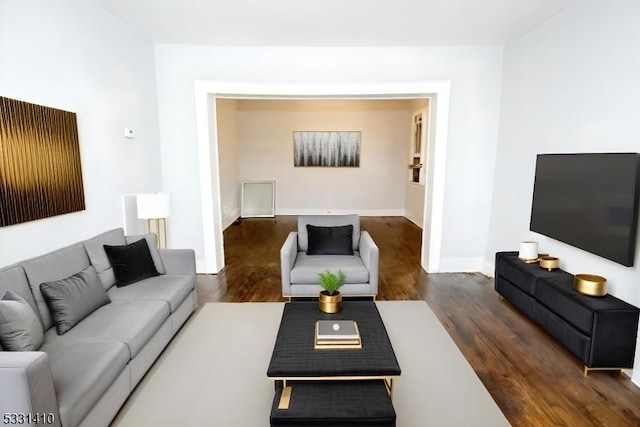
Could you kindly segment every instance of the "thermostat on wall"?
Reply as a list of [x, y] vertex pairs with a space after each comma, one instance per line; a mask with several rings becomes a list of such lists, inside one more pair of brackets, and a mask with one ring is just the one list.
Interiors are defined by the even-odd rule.
[[124, 134], [125, 138], [129, 138], [130, 139], [135, 137], [135, 132], [134, 130], [129, 128], [125, 128], [124, 130]]

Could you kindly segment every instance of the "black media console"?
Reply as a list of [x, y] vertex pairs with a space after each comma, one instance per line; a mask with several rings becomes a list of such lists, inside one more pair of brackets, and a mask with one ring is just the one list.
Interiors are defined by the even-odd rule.
[[636, 307], [610, 295], [599, 297], [586, 296], [573, 289], [573, 275], [561, 270], [547, 271], [535, 263], [528, 264], [518, 259], [518, 252], [497, 252], [496, 256], [495, 271], [495, 290], [503, 297], [533, 320], [572, 352], [583, 362], [586, 376], [589, 370], [602, 369], [613, 369], [620, 370], [633, 367], [640, 310]]

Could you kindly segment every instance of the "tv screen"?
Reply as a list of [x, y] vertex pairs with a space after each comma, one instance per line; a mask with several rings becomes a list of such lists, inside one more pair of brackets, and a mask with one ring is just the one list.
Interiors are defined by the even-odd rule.
[[638, 215], [640, 168], [640, 155], [636, 153], [587, 153], [585, 154], [542, 154], [537, 157], [530, 226], [530, 230], [547, 236], [627, 266], [632, 266], [634, 261]]

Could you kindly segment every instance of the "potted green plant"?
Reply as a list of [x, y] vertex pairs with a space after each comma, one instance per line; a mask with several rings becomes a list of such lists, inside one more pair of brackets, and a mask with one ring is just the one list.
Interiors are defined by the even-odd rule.
[[341, 311], [342, 306], [342, 296], [339, 290], [346, 280], [346, 274], [340, 269], [336, 274], [326, 269], [324, 273], [319, 273], [319, 283], [322, 289], [319, 296], [319, 306], [320, 310], [326, 313], [336, 313]]

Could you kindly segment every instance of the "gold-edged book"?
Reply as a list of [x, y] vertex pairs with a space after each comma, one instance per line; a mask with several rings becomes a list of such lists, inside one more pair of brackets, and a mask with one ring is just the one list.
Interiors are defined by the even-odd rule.
[[[314, 338], [314, 349], [361, 349], [362, 345], [357, 323], [353, 321], [339, 321], [344, 328], [344, 322], [348, 322], [350, 327], [354, 329], [346, 328], [348, 333], [342, 334], [339, 332], [332, 334], [327, 332], [326, 324], [320, 323], [335, 323], [330, 321], [317, 321], [316, 324]], [[325, 330], [323, 334], [319, 333], [321, 329]]]

